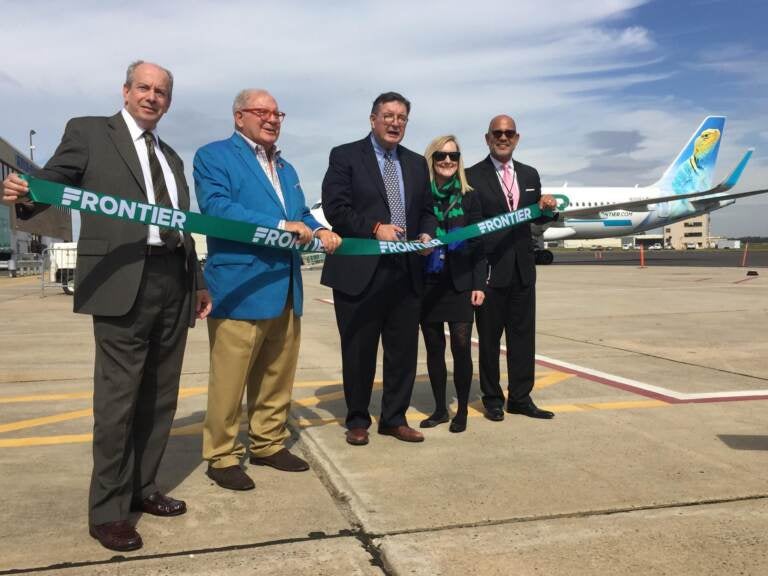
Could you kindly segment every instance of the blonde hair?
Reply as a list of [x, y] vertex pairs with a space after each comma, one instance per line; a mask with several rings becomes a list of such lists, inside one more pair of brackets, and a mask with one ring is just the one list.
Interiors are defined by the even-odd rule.
[[[427, 160], [430, 178], [431, 182], [435, 180], [435, 176], [433, 164], [432, 154], [442, 148], [447, 142], [454, 142], [459, 152], [461, 149], [456, 137], [450, 134], [437, 137], [430, 142], [425, 151], [425, 157]], [[462, 195], [474, 189], [468, 183], [465, 173], [462, 156], [458, 160], [457, 174], [460, 184], [460, 190]]]

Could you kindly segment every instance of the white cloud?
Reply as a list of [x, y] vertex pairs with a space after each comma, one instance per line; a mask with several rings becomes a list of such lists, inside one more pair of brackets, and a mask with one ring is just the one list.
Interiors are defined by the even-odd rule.
[[[518, 155], [539, 168], [545, 180], [589, 168], [596, 152], [585, 135], [595, 131], [638, 131], [644, 139], [614, 174], [621, 183], [648, 183], [656, 179], [708, 111], [672, 97], [629, 96], [636, 87], [651, 86], [677, 72], [655, 42], [653, 31], [631, 22], [631, 11], [646, 0], [591, 0], [577, 3], [558, 0], [529, 0], [510, 3], [488, 0], [356, 2], [343, 0], [262, 2], [197, 0], [102, 2], [94, 0], [65, 2], [42, 1], [4, 2], [3, 20], [17, 25], [3, 29], [4, 50], [0, 53], [0, 97], [4, 103], [3, 136], [22, 149], [30, 128], [37, 130], [38, 159], [51, 155], [68, 116], [117, 112], [125, 67], [136, 57], [156, 61], [174, 71], [176, 79], [173, 107], [159, 127], [184, 158], [190, 174], [193, 151], [204, 142], [229, 136], [231, 129], [230, 106], [234, 94], [246, 85], [270, 89], [288, 114], [280, 141], [286, 157], [296, 165], [310, 200], [318, 197], [330, 147], [365, 135], [371, 100], [383, 90], [399, 90], [415, 105], [404, 144], [420, 152], [437, 133], [457, 133], [468, 161], [479, 160], [486, 152], [482, 136], [491, 117], [501, 111], [515, 116], [523, 136]], [[752, 129], [737, 124], [721, 151], [722, 162], [739, 156], [732, 143]], [[701, 58], [699, 66], [733, 66], [740, 56], [734, 53], [720, 60]], [[756, 173], [764, 180], [768, 169], [754, 161], [744, 178]], [[589, 184], [590, 170], [579, 174]]]

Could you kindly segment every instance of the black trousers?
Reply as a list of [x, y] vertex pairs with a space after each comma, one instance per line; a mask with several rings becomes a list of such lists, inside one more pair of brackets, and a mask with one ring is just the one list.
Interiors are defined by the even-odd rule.
[[410, 403], [416, 372], [420, 297], [413, 291], [405, 257], [400, 256], [383, 256], [370, 284], [362, 294], [353, 297], [334, 289], [334, 305], [341, 341], [344, 390], [347, 408], [346, 424], [348, 428], [368, 428], [371, 423], [369, 408], [376, 365], [379, 339], [383, 348], [383, 391], [380, 422], [381, 427], [393, 427], [407, 424], [405, 415]]
[[476, 315], [479, 339], [480, 383], [483, 403], [486, 408], [504, 408], [504, 398], [500, 382], [500, 343], [502, 332], [506, 335], [506, 356], [508, 379], [508, 403], [512, 404], [526, 400], [529, 396], [534, 384], [535, 358], [535, 285], [523, 286], [517, 279], [513, 285], [505, 287], [485, 287], [485, 300], [482, 306], [478, 307]]
[[144, 273], [135, 304], [126, 315], [119, 317], [93, 316], [95, 342], [93, 466], [89, 498], [89, 520], [92, 525], [128, 519], [132, 500], [141, 500], [157, 490], [155, 479], [167, 442], [176, 409], [181, 369], [188, 327], [189, 293], [185, 285], [185, 263], [182, 249], [166, 255], [147, 256]]

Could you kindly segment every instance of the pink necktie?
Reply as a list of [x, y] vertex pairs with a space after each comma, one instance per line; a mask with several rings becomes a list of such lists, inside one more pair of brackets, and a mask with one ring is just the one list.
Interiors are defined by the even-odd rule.
[[519, 189], [517, 185], [516, 179], [514, 179], [512, 171], [510, 168], [509, 164], [505, 163], [503, 167], [502, 181], [505, 188], [505, 193], [510, 210], [515, 210], [519, 202]]

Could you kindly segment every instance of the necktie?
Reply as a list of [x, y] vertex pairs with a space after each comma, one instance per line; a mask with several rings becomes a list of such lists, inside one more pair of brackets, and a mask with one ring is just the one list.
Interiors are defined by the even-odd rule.
[[508, 163], [504, 163], [503, 168], [502, 180], [510, 209], [511, 210], [515, 210], [519, 202], [519, 189], [517, 185], [515, 176]]
[[391, 223], [400, 227], [404, 230], [404, 237], [406, 237], [405, 233], [406, 227], [406, 218], [405, 211], [400, 194], [399, 180], [397, 170], [392, 157], [391, 152], [387, 151], [384, 156], [384, 162], [383, 177], [389, 206], [391, 215]]
[[[155, 139], [153, 134], [148, 131], [144, 131], [143, 136], [146, 143], [149, 161], [151, 176], [155, 197], [155, 204], [164, 207], [173, 208], [162, 169], [155, 151]], [[168, 228], [160, 228], [160, 238], [167, 247], [172, 250], [176, 248], [180, 243], [180, 234], [177, 230]]]

